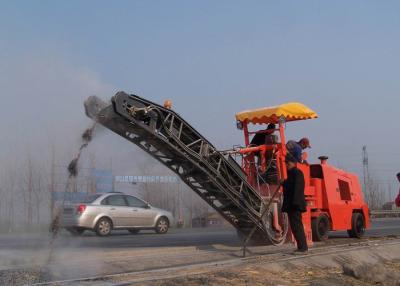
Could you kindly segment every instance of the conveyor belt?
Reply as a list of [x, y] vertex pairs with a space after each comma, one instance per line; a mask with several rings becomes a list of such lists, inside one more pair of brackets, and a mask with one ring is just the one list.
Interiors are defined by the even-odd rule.
[[230, 155], [225, 155], [217, 151], [216, 148], [175, 112], [135, 95], [131, 95], [119, 91], [112, 99], [109, 104], [94, 96], [88, 98], [85, 103], [86, 114], [93, 119], [136, 145], [173, 171], [194, 191], [242, 234], [246, 235], [250, 233], [252, 229], [256, 228], [253, 237], [259, 241], [266, 243], [274, 242], [266, 225], [261, 218], [263, 201], [259, 194], [247, 181], [240, 167]]

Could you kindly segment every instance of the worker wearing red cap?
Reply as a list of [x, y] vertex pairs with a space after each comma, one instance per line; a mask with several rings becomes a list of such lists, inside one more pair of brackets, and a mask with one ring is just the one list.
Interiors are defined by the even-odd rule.
[[293, 140], [288, 141], [286, 145], [286, 147], [288, 151], [296, 160], [296, 161], [301, 163], [303, 162], [302, 155], [303, 150], [307, 148], [311, 148], [310, 142], [308, 138], [302, 138], [297, 142]]

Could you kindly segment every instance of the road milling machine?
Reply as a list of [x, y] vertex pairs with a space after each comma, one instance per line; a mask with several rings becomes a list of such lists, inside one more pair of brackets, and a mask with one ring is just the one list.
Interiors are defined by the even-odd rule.
[[[299, 103], [289, 103], [278, 106], [240, 112], [236, 114], [236, 125], [244, 134], [244, 146], [228, 150], [220, 151], [171, 108], [171, 101], [166, 101], [163, 106], [132, 94], [119, 92], [107, 103], [95, 96], [89, 97], [85, 102], [86, 115], [136, 145], [172, 171], [207, 203], [235, 228], [245, 243], [270, 244], [279, 245], [291, 239], [287, 215], [281, 212], [282, 196], [283, 191], [279, 182], [288, 176], [285, 164], [286, 148], [285, 127], [288, 122], [317, 118], [317, 114], [307, 107]], [[321, 156], [319, 164], [297, 163], [297, 167], [303, 172], [305, 180], [305, 194], [307, 209], [302, 218], [308, 242], [327, 240], [329, 231], [347, 230], [349, 236], [360, 238], [369, 224], [368, 208], [363, 198], [361, 188], [357, 176], [334, 167], [327, 163], [327, 157]], [[252, 146], [250, 137], [267, 131], [250, 131], [257, 124], [264, 125], [273, 123], [276, 127], [263, 136], [263, 143]]]

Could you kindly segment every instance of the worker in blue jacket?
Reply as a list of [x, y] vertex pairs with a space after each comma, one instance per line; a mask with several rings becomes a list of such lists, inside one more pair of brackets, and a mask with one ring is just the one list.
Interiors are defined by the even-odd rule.
[[286, 147], [289, 153], [294, 157], [297, 162], [301, 163], [305, 163], [307, 162], [303, 162], [302, 154], [304, 149], [309, 148], [311, 148], [310, 142], [308, 138], [303, 138], [299, 141], [297, 142], [293, 140], [288, 141], [286, 145]]

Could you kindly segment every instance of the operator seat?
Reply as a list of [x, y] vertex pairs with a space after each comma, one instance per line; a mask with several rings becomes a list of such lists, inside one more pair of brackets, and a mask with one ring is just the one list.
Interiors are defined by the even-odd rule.
[[[273, 155], [273, 150], [268, 150], [266, 153], [266, 161], [267, 167], [266, 171], [262, 174], [260, 174], [261, 180], [261, 182], [269, 184], [277, 184], [278, 182], [278, 178], [276, 166], [276, 160]], [[265, 145], [271, 145], [278, 144], [278, 136], [273, 134], [271, 134], [265, 136]]]

